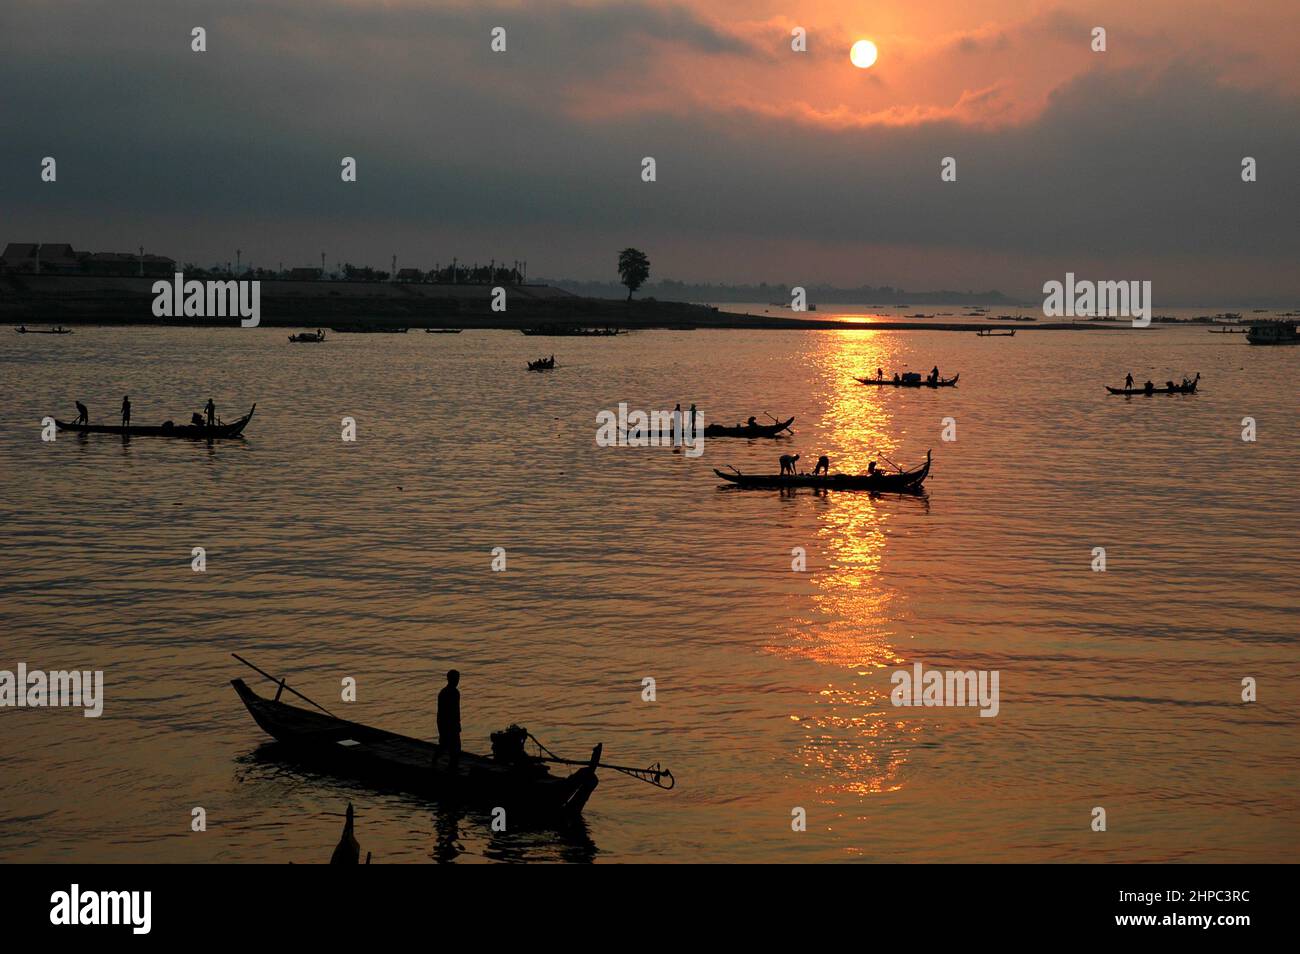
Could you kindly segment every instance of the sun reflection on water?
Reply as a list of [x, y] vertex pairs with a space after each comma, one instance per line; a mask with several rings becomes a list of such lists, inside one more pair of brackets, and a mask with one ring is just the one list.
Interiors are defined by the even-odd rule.
[[[794, 716], [807, 734], [797, 754], [798, 762], [816, 778], [818, 793], [834, 804], [843, 795], [862, 796], [900, 790], [902, 772], [921, 725], [901, 720], [889, 700], [890, 684], [886, 672], [906, 662], [895, 647], [910, 616], [904, 592], [889, 583], [888, 558], [891, 527], [903, 513], [929, 512], [926, 498], [824, 492], [817, 507], [816, 546], [809, 548], [808, 581], [811, 587], [806, 618], [790, 619], [784, 644], [771, 650], [812, 660], [843, 672], [821, 689], [809, 714]], [[871, 460], [898, 459], [901, 446], [886, 393], [854, 382], [881, 367], [888, 374], [902, 362], [888, 336], [865, 329], [822, 335], [820, 349], [810, 356], [811, 386], [824, 391], [826, 413], [817, 431], [836, 471], [864, 472]]]

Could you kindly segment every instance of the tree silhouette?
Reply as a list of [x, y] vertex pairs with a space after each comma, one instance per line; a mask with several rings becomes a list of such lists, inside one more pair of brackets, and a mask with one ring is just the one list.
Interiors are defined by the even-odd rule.
[[650, 270], [650, 263], [645, 253], [637, 249], [629, 247], [619, 253], [618, 270], [622, 283], [629, 289], [628, 300], [630, 302], [635, 291], [640, 288], [649, 276]]

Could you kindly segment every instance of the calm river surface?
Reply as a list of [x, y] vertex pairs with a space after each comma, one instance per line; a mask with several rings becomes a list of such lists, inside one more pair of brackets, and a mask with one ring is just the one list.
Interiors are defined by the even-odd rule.
[[[1013, 339], [928, 331], [646, 332], [605, 340], [527, 338], [515, 332], [331, 336], [323, 345], [289, 346], [282, 329], [80, 328], [71, 337], [0, 335], [0, 668], [103, 669], [106, 699], [102, 719], [71, 709], [0, 708], [0, 861], [325, 862], [349, 799], [358, 806], [358, 840], [377, 862], [521, 860], [674, 861], [1295, 861], [1300, 840], [1300, 625], [1297, 621], [1296, 349], [1255, 347], [1199, 327], [1018, 333]], [[561, 754], [582, 758], [598, 740], [613, 763], [669, 765], [679, 785], [667, 793], [606, 771], [577, 833], [493, 833], [486, 818], [300, 771], [256, 755], [265, 741], [228, 684], [236, 676], [268, 694], [275, 688], [229, 657], [234, 650], [351, 719], [430, 738], [443, 671], [461, 669], [465, 747], [486, 752], [488, 732], [518, 721]], [[856, 472], [879, 454], [912, 466], [930, 449], [935, 459], [926, 499], [720, 489], [714, 466], [774, 473], [778, 453], [829, 454], [834, 468]], [[780, 441], [710, 440], [701, 459], [664, 449], [596, 447], [594, 415], [623, 401], [643, 410], [697, 402], [710, 422], [794, 415], [796, 436]], [[100, 435], [41, 442], [41, 417], [73, 418], [75, 397], [110, 424], [125, 393], [138, 423], [183, 422], [211, 396], [227, 421], [258, 405], [244, 440], [207, 443]], [[891, 706], [891, 672], [913, 665], [1000, 672], [1000, 712]], [[935, 365], [961, 384], [938, 392], [861, 387], [852, 376]], [[1104, 393], [1129, 372], [1158, 382], [1202, 372], [1200, 394], [1126, 399]], [[530, 375], [523, 361], [554, 350], [557, 371]], [[1258, 703], [1241, 703], [1242, 678], [1258, 679]], [[207, 573], [190, 570], [194, 546], [207, 548]], [[339, 439], [343, 416], [356, 418], [357, 442]], [[340, 702], [343, 678], [357, 679], [358, 701]], [[190, 832], [193, 807], [206, 809], [207, 832]], [[1090, 830], [1093, 807], [1107, 809], [1107, 832]], [[507, 571], [491, 572], [492, 548], [506, 548]], [[807, 548], [807, 572], [791, 571], [794, 547]], [[1243, 417], [1256, 419], [1258, 441], [1241, 440]], [[1106, 548], [1107, 572], [1092, 572], [1094, 547]], [[793, 809], [806, 809], [807, 832], [791, 831]], [[644, 678], [656, 680], [657, 701], [641, 701]], [[949, 416], [958, 440], [940, 439]]]

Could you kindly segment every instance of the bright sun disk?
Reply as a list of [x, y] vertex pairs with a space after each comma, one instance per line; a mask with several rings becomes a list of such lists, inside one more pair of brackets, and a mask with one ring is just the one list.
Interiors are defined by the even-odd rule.
[[870, 40], [863, 39], [855, 42], [851, 47], [850, 56], [851, 62], [857, 67], [863, 69], [871, 67], [877, 61], [878, 51], [876, 45]]

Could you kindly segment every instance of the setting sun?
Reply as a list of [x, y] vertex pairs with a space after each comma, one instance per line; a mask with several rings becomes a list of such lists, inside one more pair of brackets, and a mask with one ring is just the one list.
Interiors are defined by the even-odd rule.
[[863, 39], [855, 42], [852, 46], [850, 52], [851, 62], [857, 67], [863, 69], [871, 67], [877, 61], [878, 51], [876, 45], [870, 40]]

